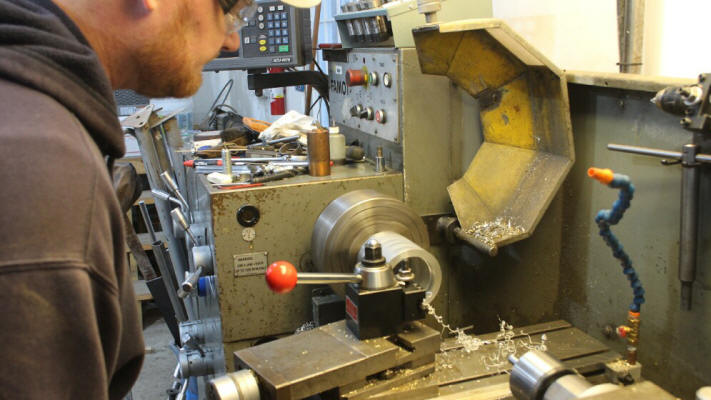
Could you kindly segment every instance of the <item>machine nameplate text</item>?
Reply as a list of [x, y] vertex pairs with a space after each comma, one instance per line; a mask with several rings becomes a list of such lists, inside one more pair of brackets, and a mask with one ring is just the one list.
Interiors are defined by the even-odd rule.
[[254, 253], [248, 253], [236, 255], [233, 256], [234, 260], [234, 274], [236, 277], [257, 275], [264, 274], [266, 271], [268, 263], [267, 258], [267, 252], [256, 252]]

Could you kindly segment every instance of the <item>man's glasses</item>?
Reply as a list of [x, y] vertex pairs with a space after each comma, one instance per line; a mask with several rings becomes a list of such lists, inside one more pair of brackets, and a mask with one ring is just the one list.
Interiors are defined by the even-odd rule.
[[231, 11], [225, 14], [225, 20], [228, 34], [239, 32], [243, 27], [247, 25], [250, 19], [253, 18], [258, 7], [256, 0], [240, 0]]

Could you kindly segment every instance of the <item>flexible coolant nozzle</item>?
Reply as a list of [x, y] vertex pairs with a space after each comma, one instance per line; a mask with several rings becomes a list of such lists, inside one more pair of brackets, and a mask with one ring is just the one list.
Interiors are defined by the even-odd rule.
[[645, 302], [644, 295], [645, 291], [628, 255], [610, 228], [621, 220], [625, 212], [629, 207], [635, 191], [634, 185], [630, 181], [628, 176], [620, 174], [615, 174], [612, 170], [590, 167], [587, 172], [588, 176], [595, 179], [611, 188], [619, 189], [618, 200], [614, 202], [612, 208], [600, 210], [595, 217], [595, 221], [599, 228], [599, 233], [607, 245], [612, 251], [614, 257], [619, 260], [624, 274], [627, 278], [633, 291], [634, 298], [630, 306], [631, 312], [639, 312], [642, 304]]
[[610, 169], [606, 169], [590, 167], [587, 172], [589, 177], [593, 178], [604, 184], [608, 184], [613, 181], [614, 176], [614, 172]]

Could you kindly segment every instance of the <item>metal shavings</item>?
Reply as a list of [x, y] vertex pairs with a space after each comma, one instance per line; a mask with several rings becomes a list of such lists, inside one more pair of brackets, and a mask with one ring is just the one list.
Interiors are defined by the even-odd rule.
[[485, 342], [479, 339], [466, 334], [462, 328], [453, 329], [449, 324], [444, 323], [443, 317], [437, 314], [434, 308], [431, 304], [423, 304], [423, 305], [429, 314], [443, 327], [443, 331], [446, 330], [450, 333], [457, 335], [457, 343], [461, 345], [467, 353], [478, 350]]
[[473, 226], [466, 230], [466, 234], [473, 237], [490, 246], [495, 245], [498, 240], [509, 237], [519, 235], [525, 232], [525, 229], [521, 226], [513, 222], [511, 218], [498, 217], [494, 221], [480, 222], [473, 223]]
[[[482, 355], [481, 360], [487, 369], [497, 369], [499, 373], [503, 372], [507, 372], [508, 362], [508, 356], [511, 354], [516, 355], [519, 350], [523, 352], [534, 349], [545, 351], [547, 350], [546, 342], [548, 337], [543, 333], [540, 342], [534, 342], [529, 335], [521, 331], [520, 334], [525, 336], [516, 342], [514, 339], [515, 334], [513, 326], [505, 321], [501, 320], [499, 325], [500, 329], [495, 339], [491, 340], [482, 340], [473, 336], [466, 334], [462, 328], [452, 328], [450, 325], [443, 322], [443, 317], [437, 314], [434, 308], [431, 304], [423, 304], [428, 313], [443, 327], [443, 331], [447, 331], [452, 334], [456, 334], [456, 341], [464, 350], [467, 354], [479, 350], [482, 346], [487, 345], [495, 344], [497, 350], [489, 355]], [[453, 369], [453, 362], [449, 357], [447, 351], [442, 350], [440, 360], [437, 366], [438, 370]]]
[[297, 334], [305, 332], [316, 328], [316, 325], [314, 321], [309, 321], [298, 328], [296, 329], [295, 334]]
[[619, 376], [625, 376], [630, 374], [631, 368], [630, 364], [624, 359], [620, 359], [615, 361], [608, 364], [608, 367], [613, 371]]
[[499, 333], [496, 338], [491, 342], [496, 343], [497, 351], [488, 356], [482, 356], [482, 361], [487, 369], [496, 369], [500, 372], [509, 366], [508, 360], [508, 356], [512, 354], [516, 355], [519, 349], [523, 352], [534, 349], [545, 351], [547, 350], [546, 342], [548, 337], [544, 334], [541, 337], [541, 342], [534, 342], [529, 335], [521, 331], [525, 338], [520, 339], [518, 342], [513, 339], [515, 335], [514, 328], [511, 324], [506, 323], [506, 321], [501, 320]]

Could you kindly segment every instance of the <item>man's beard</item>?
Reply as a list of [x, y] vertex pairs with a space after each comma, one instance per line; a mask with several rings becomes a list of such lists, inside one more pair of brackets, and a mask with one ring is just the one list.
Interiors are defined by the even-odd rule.
[[202, 81], [201, 71], [194, 65], [195, 60], [189, 52], [187, 42], [187, 36], [191, 34], [187, 25], [191, 17], [188, 7], [184, 5], [179, 10], [173, 24], [144, 43], [136, 50], [134, 58], [137, 68], [136, 91], [148, 97], [185, 97], [193, 95], [200, 88]]

